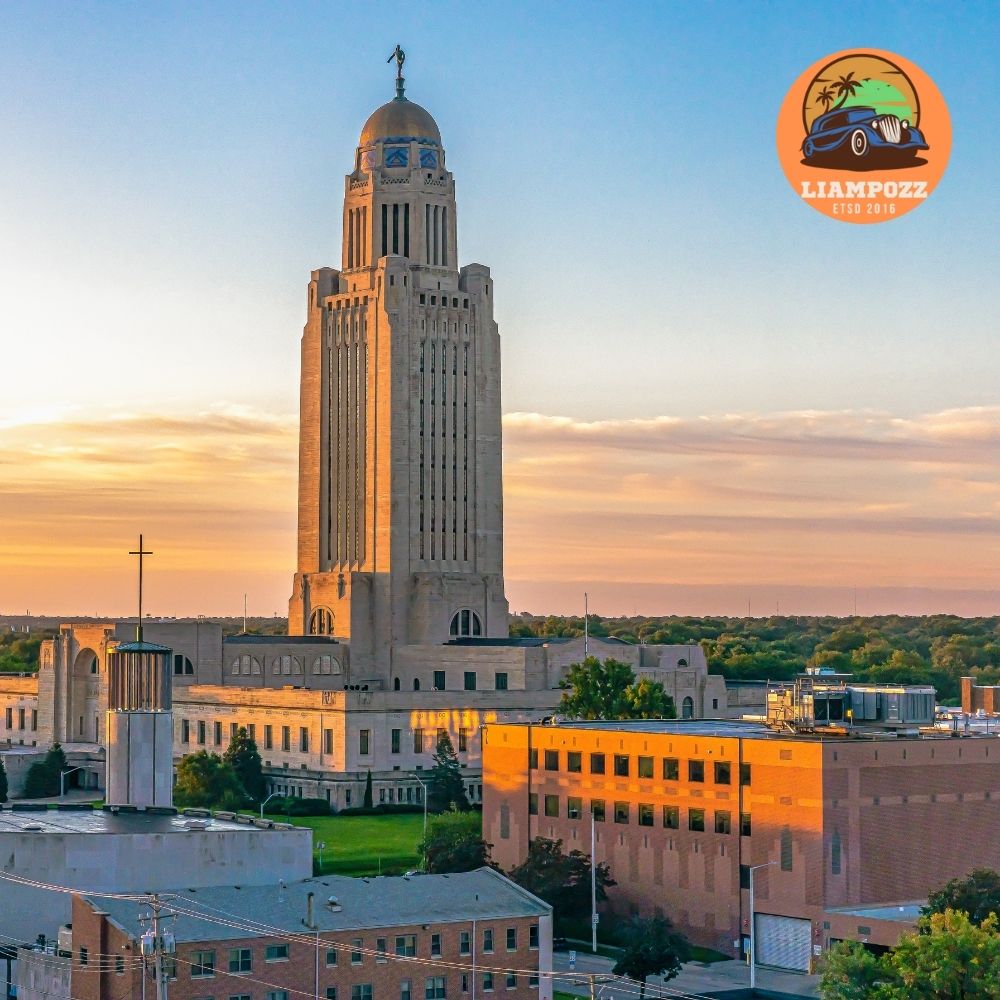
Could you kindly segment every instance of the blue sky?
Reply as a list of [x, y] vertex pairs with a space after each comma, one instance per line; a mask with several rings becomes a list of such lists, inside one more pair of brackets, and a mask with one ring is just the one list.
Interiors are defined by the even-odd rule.
[[[0, 343], [7, 377], [0, 405], [0, 426], [35, 426], [6, 447], [8, 469], [31, 466], [33, 446], [59, 452], [51, 422], [165, 414], [192, 422], [209, 409], [266, 414], [284, 428], [297, 409], [298, 348], [309, 269], [338, 264], [343, 183], [364, 118], [394, 92], [387, 57], [398, 40], [407, 52], [407, 92], [438, 120], [459, 191], [459, 259], [491, 265], [504, 347], [504, 411], [611, 423], [674, 418], [693, 428], [760, 427], [761, 415], [814, 411], [840, 415], [879, 411], [865, 435], [940, 433], [940, 412], [997, 406], [998, 128], [1000, 8], [990, 3], [553, 3], [134, 3], [5, 2], [0, 7]], [[831, 52], [860, 45], [898, 52], [930, 73], [949, 104], [954, 135], [950, 168], [927, 204], [885, 225], [842, 225], [811, 210], [790, 190], [775, 156], [774, 125], [782, 97], [803, 69]], [[885, 573], [853, 562], [823, 584], [934, 585], [900, 558]], [[281, 476], [283, 521], [276, 532], [273, 591], [287, 590], [294, 471]], [[997, 456], [989, 419], [978, 419], [972, 491]], [[777, 470], [748, 469], [761, 482], [795, 482], [794, 458]], [[920, 483], [936, 516], [954, 499], [935, 482]], [[828, 417], [816, 457], [835, 442], [847, 417]], [[951, 587], [983, 587], [986, 567], [950, 576]], [[508, 433], [515, 483], [526, 420]], [[909, 489], [902, 473], [880, 489], [882, 507]], [[969, 516], [995, 518], [1000, 502], [991, 493]], [[794, 585], [798, 568], [782, 562], [769, 579]], [[840, 474], [825, 465], [812, 478], [818, 494]], [[922, 566], [950, 558], [944, 544], [921, 552]], [[865, 502], [865, 473], [852, 470], [855, 503]], [[795, 431], [779, 421], [760, 433], [783, 440]], [[611, 580], [615, 555], [592, 572]]]

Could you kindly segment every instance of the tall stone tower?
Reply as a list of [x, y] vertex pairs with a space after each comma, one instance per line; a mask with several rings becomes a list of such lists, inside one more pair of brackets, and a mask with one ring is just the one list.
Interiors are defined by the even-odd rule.
[[440, 643], [457, 636], [499, 637], [509, 634], [503, 582], [500, 369], [500, 338], [493, 317], [493, 284], [487, 266], [458, 266], [455, 184], [433, 116], [405, 97], [399, 49], [395, 99], [377, 109], [365, 123], [345, 187], [341, 270], [326, 267], [312, 272], [302, 344], [297, 571], [289, 606], [289, 631], [294, 634], [331, 634], [349, 640], [354, 674], [392, 680], [392, 648], [402, 645]]

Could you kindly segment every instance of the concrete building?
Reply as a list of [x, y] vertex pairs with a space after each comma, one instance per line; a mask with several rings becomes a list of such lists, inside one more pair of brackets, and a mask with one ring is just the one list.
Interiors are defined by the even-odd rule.
[[617, 883], [608, 908], [618, 916], [662, 908], [693, 940], [736, 955], [750, 930], [749, 871], [755, 867], [759, 961], [804, 970], [815, 951], [844, 936], [861, 941], [872, 921], [856, 914], [862, 908], [912, 907], [945, 882], [978, 867], [1000, 868], [1000, 750], [995, 739], [979, 736], [957, 738], [926, 728], [843, 727], [826, 724], [802, 731], [737, 721], [639, 722], [488, 726], [483, 736], [484, 836], [505, 869], [522, 861], [534, 836], [562, 839], [568, 849], [591, 850], [591, 812], [595, 815], [596, 858], [607, 862]]
[[[461, 874], [361, 879], [328, 876], [274, 886], [227, 886], [191, 891], [178, 885], [166, 910], [177, 914], [170, 925], [177, 951], [167, 963], [171, 1000], [217, 1000], [237, 996], [254, 1000], [282, 1000], [302, 994], [336, 1000], [459, 1000], [464, 997], [501, 995], [511, 1000], [550, 1000], [552, 959], [551, 907], [490, 868]], [[123, 996], [140, 997], [144, 970], [138, 946], [148, 905], [135, 901], [74, 896], [70, 948], [72, 1000], [109, 1000]]]
[[990, 716], [1000, 714], [1000, 686], [994, 685], [978, 685], [974, 677], [961, 677], [961, 710], [966, 715], [983, 715]]

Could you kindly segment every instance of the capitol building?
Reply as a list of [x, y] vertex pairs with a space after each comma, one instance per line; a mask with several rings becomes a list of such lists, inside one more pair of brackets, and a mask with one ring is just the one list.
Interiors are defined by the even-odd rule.
[[[145, 637], [172, 650], [174, 758], [202, 749], [222, 753], [238, 727], [246, 726], [258, 744], [272, 791], [326, 799], [334, 809], [360, 805], [366, 776], [372, 774], [376, 802], [422, 802], [421, 770], [429, 767], [439, 731], [448, 731], [464, 768], [472, 801], [481, 800], [480, 727], [487, 723], [540, 721], [556, 712], [565, 670], [585, 657], [584, 640], [510, 638], [504, 585], [500, 334], [494, 316], [494, 282], [488, 266], [460, 263], [455, 183], [440, 130], [431, 113], [407, 98], [400, 63], [395, 96], [366, 120], [345, 179], [341, 265], [313, 270], [308, 284], [301, 361], [297, 563], [291, 585], [287, 636], [222, 635], [221, 627], [208, 621], [143, 621]], [[15, 793], [18, 764], [60, 741], [86, 787], [104, 788], [109, 653], [133, 636], [134, 623], [112, 621], [97, 625], [67, 624], [43, 646], [38, 676], [0, 678], [0, 752], [9, 760]], [[709, 675], [699, 646], [641, 646], [591, 637], [588, 654], [627, 661], [640, 674], [663, 682], [684, 717], [726, 716], [723, 678]]]

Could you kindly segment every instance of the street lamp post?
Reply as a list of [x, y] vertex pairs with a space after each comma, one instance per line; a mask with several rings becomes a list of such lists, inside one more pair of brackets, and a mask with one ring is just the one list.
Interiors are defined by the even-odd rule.
[[75, 771], [82, 770], [83, 766], [75, 766], [60, 772], [60, 799], [65, 795], [65, 776]]
[[272, 798], [279, 794], [277, 791], [273, 791], [261, 802], [260, 809], [260, 818], [263, 819], [264, 812], [264, 808], [268, 801]]
[[755, 928], [754, 871], [772, 866], [779, 862], [771, 861], [753, 866], [749, 866], [749, 906], [750, 924], [749, 947], [750, 969], [750, 988], [751, 992], [755, 989], [756, 979], [756, 941]]
[[422, 796], [423, 800], [423, 838], [426, 843], [427, 829], [427, 812], [428, 788], [423, 780], [414, 774], [413, 776], [421, 786], [423, 790]]

